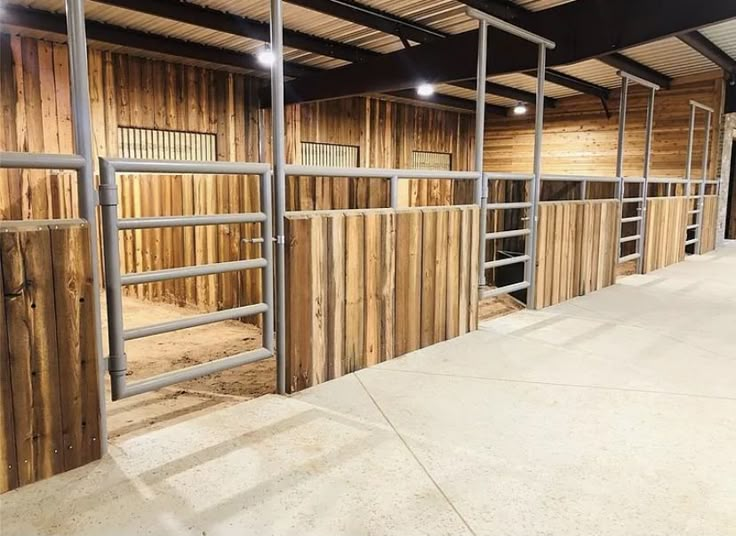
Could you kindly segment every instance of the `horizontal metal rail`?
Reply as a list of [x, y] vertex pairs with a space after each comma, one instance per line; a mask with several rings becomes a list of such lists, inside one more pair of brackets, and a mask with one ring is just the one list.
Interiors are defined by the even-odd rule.
[[631, 254], [620, 258], [618, 262], [622, 263], [638, 259], [641, 257], [641, 253], [633, 253]]
[[486, 298], [514, 292], [528, 288], [531, 284], [527, 281], [521, 282], [500, 287], [484, 290], [482, 294], [482, 297]]
[[689, 230], [697, 229], [698, 228], [698, 224], [696, 223], [697, 224], [688, 225], [686, 229]]
[[700, 209], [689, 210], [688, 213], [690, 215], [697, 214], [701, 212]]
[[530, 229], [526, 228], [527, 229], [522, 229], [502, 231], [489, 233], [486, 234], [486, 240], [492, 240], [505, 238], [509, 238], [528, 235], [531, 233]]
[[532, 204], [529, 202], [511, 202], [507, 203], [490, 203], [485, 207], [489, 210], [495, 210], [518, 209], [522, 209], [531, 208]]
[[649, 183], [660, 184], [687, 184], [691, 182], [686, 179], [676, 178], [671, 178], [662, 177], [658, 178], [649, 178], [648, 181]]
[[264, 313], [268, 310], [268, 306], [264, 303], [258, 303], [214, 312], [141, 327], [128, 329], [123, 332], [123, 336], [124, 340], [132, 340], [205, 325], [228, 320], [232, 320]]
[[714, 113], [714, 109], [694, 100], [690, 100], [689, 103], [690, 105], [708, 112]]
[[641, 239], [641, 235], [637, 234], [638, 235], [633, 235], [625, 237], [620, 238], [620, 243], [625, 243], [635, 241], [637, 241]]
[[643, 183], [645, 182], [645, 178], [643, 177], [623, 177], [622, 180], [626, 183]]
[[543, 174], [540, 179], [544, 181], [573, 182], [600, 182], [617, 183], [621, 180], [617, 177], [599, 176], [573, 175], [551, 174]]
[[403, 169], [346, 167], [310, 166], [292, 164], [285, 166], [285, 172], [287, 176], [301, 176], [347, 178], [378, 178], [391, 179], [395, 177], [402, 179], [436, 179], [459, 180], [478, 180], [482, 173], [469, 171], [446, 171], [411, 169]]
[[132, 285], [149, 283], [181, 278], [210, 275], [250, 269], [258, 269], [266, 266], [266, 260], [263, 258], [224, 262], [168, 269], [136, 273], [130, 273], [121, 275], [120, 279], [122, 285]]
[[691, 245], [697, 243], [699, 240], [699, 238], [695, 237], [695, 238], [688, 240], [685, 243], [686, 247], [688, 245]]
[[270, 164], [262, 163], [231, 162], [219, 161], [185, 161], [130, 159], [104, 159], [107, 164], [111, 165], [116, 173], [171, 174], [223, 174], [256, 175], [270, 174], [271, 170]]
[[488, 25], [538, 45], [542, 45], [548, 49], [554, 49], [556, 46], [555, 42], [522, 28], [516, 26], [506, 21], [482, 11], [469, 7], [465, 10], [469, 17], [486, 22]]
[[628, 79], [638, 84], [651, 89], [659, 90], [660, 86], [650, 81], [634, 75], [625, 71], [621, 70], [617, 72], [618, 76]]
[[484, 172], [483, 175], [486, 180], [498, 180], [521, 181], [530, 181], [534, 179], [534, 174], [511, 173], [493, 172]]
[[40, 153], [18, 152], [0, 152], [0, 168], [4, 168], [13, 169], [17, 168], [24, 169], [47, 169], [80, 170], [85, 166], [86, 162], [83, 157], [75, 154], [60, 154]]
[[645, 199], [642, 197], [638, 197], [634, 198], [624, 198], [622, 199], [622, 203], [639, 203], [643, 201]]
[[273, 352], [265, 348], [260, 348], [242, 353], [170, 372], [165, 373], [125, 385], [122, 398], [126, 398], [179, 383], [196, 379], [205, 375], [217, 373], [243, 365], [261, 361], [273, 356]]
[[161, 228], [233, 224], [250, 223], [259, 223], [265, 221], [266, 215], [260, 211], [255, 213], [233, 213], [217, 215], [181, 216], [148, 217], [140, 218], [118, 219], [118, 230]]
[[635, 216], [633, 217], [629, 217], [623, 218], [621, 219], [621, 223], [629, 223], [641, 221], [643, 218], [640, 216]]
[[530, 256], [526, 255], [521, 255], [512, 257], [490, 261], [484, 263], [484, 268], [489, 269], [526, 262], [530, 261]]

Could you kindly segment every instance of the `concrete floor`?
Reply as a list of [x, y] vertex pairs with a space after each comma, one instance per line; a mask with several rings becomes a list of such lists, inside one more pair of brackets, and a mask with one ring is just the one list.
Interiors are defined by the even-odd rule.
[[137, 436], [116, 441], [104, 461], [1, 496], [2, 536], [63, 535], [374, 535], [514, 535], [727, 536], [736, 534], [736, 246], [732, 246], [651, 274], [623, 279], [618, 285], [540, 312], [526, 311], [485, 323], [480, 331], [320, 386], [290, 398], [272, 396], [209, 411]]

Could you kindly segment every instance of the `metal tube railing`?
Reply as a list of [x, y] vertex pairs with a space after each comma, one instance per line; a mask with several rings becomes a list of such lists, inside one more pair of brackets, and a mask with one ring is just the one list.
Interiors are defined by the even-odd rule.
[[[274, 355], [274, 321], [271, 212], [270, 171], [268, 164], [228, 162], [161, 161], [100, 158], [100, 200], [103, 222], [106, 285], [108, 316], [108, 334], [110, 353], [108, 365], [113, 400], [117, 400], [258, 360]], [[195, 216], [170, 216], [159, 218], [130, 218], [119, 221], [116, 173], [147, 173], [260, 175], [261, 212], [238, 214]], [[224, 262], [136, 273], [120, 274], [119, 232], [125, 229], [226, 224], [239, 224], [243, 223], [261, 223], [264, 240], [261, 258]], [[263, 302], [127, 330], [123, 326], [122, 286], [148, 283], [178, 278], [217, 274], [248, 269], [262, 269]], [[263, 315], [262, 348], [129, 384], [126, 380], [127, 362], [125, 351], [125, 341], [257, 314]], [[277, 369], [283, 371], [283, 354], [277, 356]]]
[[84, 168], [85, 164], [85, 160], [82, 156], [74, 154], [60, 154], [38, 153], [16, 152], [0, 152], [0, 168], [43, 169], [51, 170], [55, 169], [66, 170], [74, 170], [78, 171]]

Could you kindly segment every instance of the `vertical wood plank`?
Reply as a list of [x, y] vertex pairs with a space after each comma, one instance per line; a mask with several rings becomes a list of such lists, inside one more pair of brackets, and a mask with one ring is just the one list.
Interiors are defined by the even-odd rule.
[[16, 436], [13, 412], [13, 394], [11, 386], [11, 369], [8, 336], [8, 329], [5, 312], [5, 296], [3, 270], [4, 263], [0, 263], [0, 493], [16, 488], [19, 484], [18, 473], [18, 466], [16, 452]]
[[448, 339], [456, 337], [460, 334], [460, 318], [459, 314], [460, 304], [459, 300], [461, 272], [460, 267], [460, 247], [462, 236], [462, 231], [461, 224], [462, 220], [460, 208], [450, 208], [448, 212], [447, 247], [447, 280], [446, 287], [447, 291], [446, 308], [446, 328], [444, 338]]
[[328, 302], [326, 323], [327, 327], [327, 375], [329, 379], [336, 378], [343, 375], [343, 363], [345, 348], [345, 264], [346, 257], [345, 248], [345, 214], [336, 213], [329, 216], [327, 223], [328, 243], [327, 272], [327, 298]]
[[396, 259], [395, 308], [397, 321], [395, 335], [395, 355], [399, 356], [421, 348], [422, 265], [423, 257], [423, 213], [418, 210], [398, 210], [395, 215], [396, 237]]
[[436, 275], [437, 265], [437, 240], [438, 212], [434, 209], [423, 209], [422, 244], [422, 266], [421, 289], [422, 294], [421, 307], [421, 348], [434, 344], [435, 309]]
[[343, 373], [347, 374], [365, 366], [364, 350], [365, 346], [364, 338], [365, 294], [365, 240], [364, 218], [362, 213], [348, 213], [345, 217], [345, 293], [346, 297], [345, 316], [345, 360], [343, 364]]

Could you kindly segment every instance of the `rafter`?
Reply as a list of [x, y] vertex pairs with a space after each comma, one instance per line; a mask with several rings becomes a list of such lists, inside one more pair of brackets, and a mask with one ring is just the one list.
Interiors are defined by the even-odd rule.
[[680, 40], [725, 71], [731, 80], [736, 80], [736, 59], [732, 58], [701, 33], [697, 31], [694, 31], [677, 36]]
[[[98, 2], [197, 26], [270, 43], [270, 24], [263, 22], [178, 0], [94, 0]], [[284, 29], [283, 36], [284, 44], [289, 47], [352, 62], [360, 62], [379, 55], [375, 52], [335, 41], [321, 38], [297, 31]]]
[[608, 54], [597, 59], [601, 62], [612, 67], [625, 71], [631, 74], [660, 86], [665, 89], [670, 87], [672, 79], [656, 70], [618, 53]]
[[[580, 78], [569, 75], [563, 72], [550, 69], [546, 69], [546, 80], [550, 82], [573, 90], [582, 93], [594, 96], [603, 100], [607, 100], [610, 95], [610, 90], [602, 86], [590, 82]], [[524, 73], [536, 78], [536, 71], [528, 73]]]
[[[436, 93], [431, 96], [418, 99], [414, 90], [409, 89], [385, 93], [394, 97], [439, 105], [475, 112], [475, 102], [471, 100]], [[501, 106], [490, 104], [486, 104], [486, 112], [490, 114], [504, 116], [508, 115], [508, 108]]]
[[[486, 93], [489, 94], [503, 97], [514, 100], [531, 104], [535, 104], [536, 100], [535, 93], [526, 91], [492, 82], [486, 82]], [[465, 89], [476, 90], [476, 80], [469, 80], [455, 83], [451, 85]], [[545, 107], [554, 108], [557, 104], [557, 99], [549, 97], [545, 97]]]
[[505, 20], [512, 21], [524, 16], [528, 11], [524, 8], [516, 4], [510, 0], [457, 0], [461, 3]]
[[[578, 0], [549, 9], [524, 15], [523, 26], [530, 31], [554, 40], [558, 46], [548, 54], [548, 65], [564, 65], [602, 56], [624, 49], [736, 17], [736, 2], [703, 2], [699, 0], [671, 0], [668, 4], [666, 17], [662, 16], [661, 0], [619, 0], [602, 4], [599, 0]], [[290, 82], [286, 86], [286, 102], [304, 101], [410, 88], [422, 81], [439, 83], [473, 79], [476, 70], [477, 32], [473, 30], [381, 56], [362, 65], [350, 65]], [[488, 75], [535, 70], [537, 58], [536, 48], [507, 33], [491, 29], [489, 35]]]

